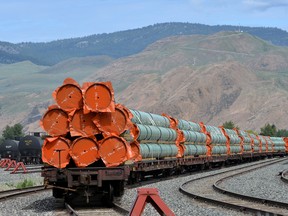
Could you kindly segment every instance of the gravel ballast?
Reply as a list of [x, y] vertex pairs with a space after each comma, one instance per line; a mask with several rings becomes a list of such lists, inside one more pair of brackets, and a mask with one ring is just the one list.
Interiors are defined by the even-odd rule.
[[[213, 215], [227, 215], [231, 216], [235, 215], [245, 215], [250, 214], [235, 211], [224, 208], [220, 208], [212, 205], [208, 205], [202, 202], [190, 198], [183, 194], [179, 192], [179, 187], [185, 182], [189, 180], [198, 178], [202, 176], [206, 176], [213, 173], [217, 173], [222, 172], [226, 170], [231, 170], [236, 167], [231, 167], [229, 168], [225, 168], [218, 170], [197, 174], [192, 175], [187, 177], [180, 177], [175, 180], [175, 179], [157, 183], [155, 184], [145, 186], [146, 188], [151, 187], [158, 188], [160, 196], [172, 211], [177, 215]], [[126, 190], [124, 195], [119, 202], [123, 206], [128, 209], [130, 209], [135, 200], [137, 193], [137, 189]], [[265, 171], [255, 179], [254, 177], [254, 185], [263, 184], [262, 181], [266, 182]], [[149, 206], [145, 208], [143, 215], [157, 215], [157, 212], [153, 208]], [[237, 187], [240, 192], [242, 189], [243, 185], [235, 183], [232, 189]], [[270, 190], [269, 193], [278, 193], [277, 184], [275, 182], [274, 191]], [[251, 183], [247, 183], [246, 187], [248, 191]], [[277, 181], [281, 187], [285, 183]], [[206, 187], [205, 182], [198, 187]], [[243, 164], [237, 167], [247, 166], [247, 164]], [[273, 178], [268, 181], [276, 181]], [[287, 195], [282, 194], [284, 199]], [[261, 191], [258, 190], [259, 193], [266, 193]], [[284, 164], [288, 162], [283, 162], [279, 164]], [[265, 191], [265, 186], [261, 190]], [[261, 163], [259, 162], [254, 162], [254, 164]], [[243, 179], [239, 181], [245, 182]], [[278, 195], [270, 195], [273, 197]], [[270, 166], [266, 169], [271, 169]], [[275, 170], [276, 174], [279, 173]], [[255, 194], [257, 191], [255, 188]], [[132, 196], [134, 199], [131, 199]]]
[[[149, 185], [143, 186], [146, 188], [150, 187], [158, 189], [161, 198], [175, 214], [180, 216], [184, 215], [191, 216], [189, 215], [226, 216], [234, 216], [245, 215], [243, 213], [228, 209], [206, 204], [191, 198], [179, 192], [179, 187], [186, 181], [215, 173], [221, 172], [234, 169], [236, 167], [230, 167], [217, 170], [195, 174]], [[257, 170], [255, 174], [251, 173], [246, 174], [251, 176], [242, 177], [242, 176], [235, 180], [231, 179], [225, 186], [230, 187], [234, 191], [238, 190], [239, 192], [243, 191], [248, 194], [249, 191], [256, 194], [259, 196], [265, 194], [273, 199], [274, 197], [283, 201], [287, 200], [287, 185], [281, 181], [278, 173], [287, 168], [288, 162], [286, 161], [270, 166], [267, 168]], [[0, 216], [29, 215], [35, 216], [45, 215], [49, 216], [55, 214], [56, 199], [52, 197], [52, 191], [47, 191], [0, 202]], [[9, 185], [24, 181], [26, 179], [32, 179], [33, 182], [37, 182], [37, 185], [43, 184], [43, 179], [40, 173], [26, 174], [10, 174], [2, 169], [0, 169], [0, 186], [2, 190]], [[130, 209], [136, 198], [137, 194], [137, 189], [127, 189], [122, 198], [118, 199], [118, 202], [127, 209]], [[158, 215], [157, 211], [149, 204], [145, 208], [143, 215]], [[285, 192], [279, 194], [279, 189], [281, 192], [286, 185]], [[205, 187], [205, 182], [198, 186]], [[270, 185], [269, 192], [267, 190], [267, 184]], [[247, 164], [242, 164], [238, 167], [249, 165]]]
[[240, 194], [262, 198], [283, 202], [288, 202], [288, 184], [282, 181], [280, 173], [283, 171], [288, 169], [288, 161], [283, 161], [285, 162], [275, 164], [267, 167], [258, 169], [239, 176], [236, 176], [230, 179], [230, 178], [221, 183], [220, 186], [230, 191], [236, 192]]

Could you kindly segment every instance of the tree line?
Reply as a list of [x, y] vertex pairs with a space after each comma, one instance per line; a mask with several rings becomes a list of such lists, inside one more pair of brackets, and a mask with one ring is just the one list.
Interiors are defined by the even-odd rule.
[[[278, 128], [274, 125], [276, 124], [272, 124], [266, 123], [262, 128], [261, 126], [259, 135], [275, 137], [288, 137], [288, 130], [284, 129], [276, 129]], [[222, 126], [227, 129], [233, 129], [235, 128], [240, 129], [239, 127], [235, 125], [233, 121], [225, 121]], [[257, 134], [255, 131], [249, 130], [246, 132], [251, 133], [258, 135]]]

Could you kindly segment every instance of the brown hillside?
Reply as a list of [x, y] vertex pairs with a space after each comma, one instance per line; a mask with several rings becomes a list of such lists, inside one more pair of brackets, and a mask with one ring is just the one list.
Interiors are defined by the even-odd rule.
[[[287, 92], [279, 83], [279, 71], [287, 67], [287, 57], [288, 49], [280, 49], [247, 34], [225, 33], [211, 36], [190, 36], [174, 37], [159, 41], [149, 47], [143, 52], [137, 55], [117, 61], [86, 79], [92, 80], [112, 80], [115, 88], [117, 101], [129, 107], [161, 114], [163, 112], [181, 118], [198, 122], [202, 121], [207, 124], [218, 125], [230, 120], [234, 121], [240, 128], [258, 130], [266, 123], [275, 123], [278, 128], [285, 128], [287, 119], [284, 107], [288, 104]], [[264, 66], [266, 73], [262, 73]], [[281, 79], [282, 85], [285, 80]]]
[[[75, 77], [76, 71], [64, 73], [59, 76], [58, 74], [61, 70], [65, 71], [65, 62], [54, 67], [57, 71], [53, 73], [53, 66], [37, 74], [40, 80], [44, 80], [51, 89], [40, 89], [41, 85], [37, 85], [38, 99], [32, 110], [21, 108], [21, 118], [14, 119], [13, 122], [22, 121], [25, 125], [27, 131], [39, 130], [39, 118], [31, 118], [43, 113], [43, 105], [48, 103], [47, 99], [39, 100], [44, 92], [53, 91], [64, 79], [58, 80], [54, 83], [45, 81], [53, 79], [43, 77], [52, 75], [59, 78], [71, 76], [81, 83], [85, 81], [112, 81], [117, 102], [124, 104], [128, 107], [159, 114], [164, 113], [180, 118], [217, 126], [231, 120], [242, 129], [250, 129], [258, 131], [267, 123], [273, 123], [280, 129], [286, 129], [288, 117], [286, 109], [288, 105], [288, 48], [274, 46], [246, 33], [230, 32], [223, 32], [209, 36], [197, 35], [189, 36], [171, 37], [156, 42], [139, 54], [113, 61], [105, 66], [99, 66], [99, 62], [89, 63], [89, 72], [84, 74], [86, 61], [83, 61], [83, 70], [81, 70], [81, 59], [76, 61], [79, 74]], [[20, 115], [9, 116], [2, 114], [7, 118]], [[22, 91], [19, 86], [15, 91]], [[2, 126], [7, 122], [3, 121]], [[88, 60], [93, 62], [93, 58]], [[31, 75], [29, 79], [33, 80]]]

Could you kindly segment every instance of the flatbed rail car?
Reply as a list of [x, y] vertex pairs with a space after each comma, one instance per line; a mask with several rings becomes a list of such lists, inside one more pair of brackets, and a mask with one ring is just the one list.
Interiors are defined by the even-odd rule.
[[187, 172], [195, 170], [255, 160], [281, 154], [285, 155], [288, 151], [288, 138], [283, 137], [279, 138], [250, 134], [245, 131], [236, 129], [229, 129], [185, 120], [164, 114], [160, 115], [127, 108], [121, 104], [115, 103], [114, 92], [111, 82], [89, 82], [83, 83], [82, 87], [73, 79], [67, 78], [60, 87], [55, 90], [53, 94], [56, 104], [49, 106], [40, 122], [42, 128], [50, 135], [45, 139], [42, 149], [42, 160], [45, 164], [41, 175], [45, 178], [46, 185], [53, 186], [53, 197], [64, 197], [69, 200], [86, 197], [86, 203], [93, 203], [93, 199], [97, 197], [109, 204], [114, 196], [120, 196], [124, 191], [124, 183], [131, 184], [150, 178], [154, 178]]
[[[116, 167], [90, 167], [78, 168], [74, 167], [61, 169], [45, 165], [42, 169], [42, 175], [45, 180], [45, 185], [49, 187], [53, 187], [53, 196], [56, 198], [64, 198], [70, 200], [77, 198], [83, 198], [80, 200], [86, 200], [86, 203], [92, 203], [96, 200], [101, 200], [107, 204], [112, 203], [114, 197], [119, 197], [123, 195], [125, 185], [144, 181], [147, 176], [155, 178], [169, 176], [196, 170], [200, 170], [210, 168], [214, 166], [220, 166], [227, 164], [257, 160], [268, 157], [264, 152], [263, 153], [259, 153], [240, 155], [203, 157], [185, 158], [174, 158], [162, 160], [146, 160]], [[283, 153], [279, 154], [275, 151], [274, 156], [284, 156]]]

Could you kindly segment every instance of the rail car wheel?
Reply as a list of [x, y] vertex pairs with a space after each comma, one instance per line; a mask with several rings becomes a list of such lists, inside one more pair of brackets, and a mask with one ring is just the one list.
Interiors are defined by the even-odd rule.
[[124, 193], [124, 181], [118, 181], [114, 183], [113, 182], [114, 195], [115, 197], [119, 197], [123, 195]]
[[104, 188], [103, 195], [103, 200], [104, 204], [108, 207], [113, 207], [114, 195], [114, 190], [111, 184], [107, 184]]
[[54, 188], [52, 189], [53, 197], [58, 198], [63, 198], [63, 196], [64, 190], [58, 188]]

